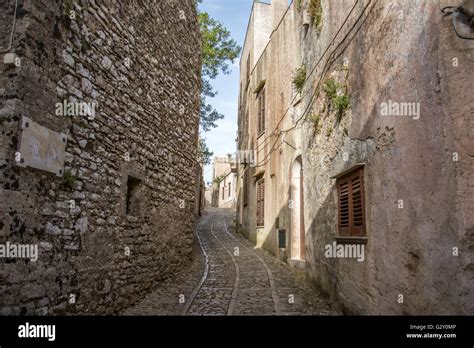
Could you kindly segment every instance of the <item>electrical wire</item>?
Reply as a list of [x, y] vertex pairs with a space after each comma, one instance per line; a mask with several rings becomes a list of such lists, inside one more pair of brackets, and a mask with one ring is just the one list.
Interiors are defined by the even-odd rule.
[[11, 49], [13, 44], [13, 40], [16, 24], [16, 19], [18, 4], [18, 0], [15, 0], [15, 7], [13, 17], [12, 30], [10, 35], [9, 44], [8, 48], [0, 50], [0, 53], [8, 53]]
[[[313, 67], [310, 72], [306, 77], [304, 84], [308, 81], [319, 65], [328, 51], [351, 16], [356, 7], [361, 0], [356, 0], [354, 4], [343, 22], [327, 47], [316, 63]], [[258, 145], [256, 151], [260, 153], [259, 148], [266, 145], [265, 143], [267, 139], [274, 135], [281, 123], [288, 113], [293, 106], [299, 94], [295, 95], [290, 104], [271, 133], [264, 138], [262, 144]], [[301, 100], [306, 97], [311, 89], [309, 87], [306, 92], [299, 98]]]
[[[311, 96], [310, 101], [302, 114], [292, 127], [282, 131], [280, 131], [271, 149], [263, 159], [264, 162], [254, 167], [261, 167], [266, 165], [271, 159], [267, 159], [276, 149], [276, 145], [281, 135], [282, 134], [287, 133], [297, 128], [299, 122], [305, 117], [308, 112], [312, 107], [313, 100], [325, 74], [327, 70], [342, 53], [346, 49], [348, 45], [346, 45], [340, 54], [339, 54], [332, 59], [332, 61], [329, 57], [324, 66], [321, 74], [315, 89]], [[370, 0], [366, 5], [361, 13], [353, 25], [336, 47], [331, 51], [330, 57], [334, 56], [333, 55], [346, 39], [355, 28], [361, 19], [364, 15], [367, 9], [374, 0]], [[316, 65], [312, 71], [314, 71], [315, 67], [321, 62], [323, 57], [334, 42], [338, 34], [347, 21], [352, 11], [351, 11], [346, 19], [334, 37], [332, 41], [328, 46]], [[308, 90], [309, 91], [313, 89], [314, 82]], [[372, 8], [372, 10], [377, 2], [376, 0]], [[301, 98], [303, 98], [310, 92], [308, 92]], [[361, 25], [357, 31], [358, 32], [362, 25]]]
[[[330, 54], [328, 59], [325, 64], [320, 75], [318, 82], [314, 90], [317, 91], [319, 88], [328, 70], [341, 55], [345, 50], [352, 40], [352, 38], [349, 42], [341, 51], [337, 56], [333, 56], [335, 52], [339, 49], [355, 28], [361, 19], [372, 2], [372, 0], [369, 0], [361, 13], [351, 28], [344, 37]], [[286, 132], [295, 128], [298, 124], [306, 115], [312, 105], [314, 97], [316, 94], [316, 92], [311, 95], [310, 101], [307, 107], [300, 117], [295, 123], [295, 125], [291, 127], [287, 130], [281, 132]], [[362, 26], [362, 24], [357, 31], [356, 35]]]

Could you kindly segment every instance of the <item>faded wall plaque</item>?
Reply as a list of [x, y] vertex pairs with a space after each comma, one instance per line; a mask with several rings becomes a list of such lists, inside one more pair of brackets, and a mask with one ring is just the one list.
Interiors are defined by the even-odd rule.
[[56, 132], [42, 126], [26, 117], [23, 117], [21, 127], [22, 131], [19, 151], [19, 157], [16, 162], [18, 166], [34, 168], [54, 173], [58, 176], [62, 176], [64, 163], [65, 152], [67, 137], [65, 134]]

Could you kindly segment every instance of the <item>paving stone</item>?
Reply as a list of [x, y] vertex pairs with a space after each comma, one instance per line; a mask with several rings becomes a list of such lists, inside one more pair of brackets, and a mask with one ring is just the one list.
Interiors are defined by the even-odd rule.
[[[277, 259], [266, 251], [254, 248], [253, 244], [241, 235], [236, 235], [231, 225], [233, 214], [232, 210], [209, 209], [202, 218], [200, 226], [197, 231], [202, 248], [196, 248], [193, 264], [186, 271], [157, 285], [154, 290], [140, 302], [122, 313], [126, 315], [335, 315], [339, 314], [330, 304], [313, 286], [302, 270], [292, 268]], [[270, 272], [274, 283], [273, 288], [270, 283], [267, 268]], [[235, 256], [233, 252], [235, 247], [239, 247], [239, 255]], [[207, 274], [203, 273], [206, 267], [206, 260], [203, 250], [207, 254]], [[180, 295], [184, 295], [184, 303], [180, 303]], [[289, 294], [295, 302], [289, 301]]]

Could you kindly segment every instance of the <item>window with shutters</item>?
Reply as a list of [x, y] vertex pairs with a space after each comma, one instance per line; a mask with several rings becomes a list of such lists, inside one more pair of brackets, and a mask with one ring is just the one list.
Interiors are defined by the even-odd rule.
[[259, 137], [262, 133], [266, 132], [265, 131], [265, 88], [263, 88], [260, 92], [258, 96], [258, 133]]
[[240, 87], [239, 92], [240, 90], [239, 105], [239, 110], [242, 106], [243, 93], [242, 86], [242, 82], [240, 82]]
[[265, 190], [264, 179], [258, 180], [257, 183], [257, 227], [263, 227], [264, 225], [264, 209], [265, 207], [264, 202]]
[[248, 54], [246, 65], [246, 88], [248, 87], [250, 80], [250, 54]]
[[364, 172], [362, 167], [347, 174], [337, 180], [338, 198], [338, 224], [339, 236], [345, 236], [362, 237], [366, 236], [365, 207], [364, 184], [363, 176]]
[[247, 168], [245, 169], [243, 181], [243, 205], [246, 206], [248, 205], [248, 192], [249, 178], [250, 172], [249, 174], [250, 169], [247, 165]]
[[247, 136], [248, 135], [248, 131], [249, 115], [249, 111], [247, 110], [245, 115], [244, 130], [244, 136]]

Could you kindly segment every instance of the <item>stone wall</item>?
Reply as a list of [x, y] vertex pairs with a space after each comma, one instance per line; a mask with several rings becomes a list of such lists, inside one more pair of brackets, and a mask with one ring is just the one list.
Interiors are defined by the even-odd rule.
[[[39, 244], [39, 260], [35, 262], [19, 259], [0, 259], [0, 313], [5, 314], [47, 314], [80, 313], [111, 314], [131, 304], [157, 280], [167, 277], [186, 266], [191, 255], [196, 192], [201, 185], [196, 180], [200, 76], [200, 39], [194, 2], [181, 0], [147, 1], [41, 0], [43, 1], [20, 1], [12, 50], [20, 60], [19, 66], [1, 64], [0, 78], [0, 170], [0, 243]], [[19, 167], [16, 155], [20, 148], [22, 117], [27, 117], [36, 123], [67, 136], [64, 171], [59, 175], [36, 169]], [[96, 114], [62, 116], [58, 114], [56, 103], [91, 103]], [[5, 47], [10, 30], [13, 11], [13, 1], [2, 1], [1, 45]]]
[[[323, 21], [321, 34], [313, 28], [302, 39], [304, 61], [309, 71], [323, 54], [341, 26], [342, 30], [305, 87], [315, 89], [304, 100], [305, 105], [311, 103], [312, 111], [303, 127], [303, 153], [307, 264], [309, 274], [324, 291], [348, 313], [378, 314], [469, 314], [474, 312], [472, 292], [474, 278], [472, 256], [474, 245], [473, 195], [472, 182], [474, 170], [472, 138], [474, 101], [472, 97], [473, 43], [456, 37], [452, 29], [449, 18], [443, 19], [440, 9], [454, 3], [426, 1], [360, 1], [344, 27], [343, 23], [355, 1], [323, 1]], [[365, 246], [365, 260], [325, 258], [325, 246], [334, 242], [337, 235], [337, 198], [336, 181], [332, 177], [359, 163], [365, 163], [367, 242]], [[339, 121], [324, 92], [314, 87], [331, 77], [341, 86], [347, 86], [350, 108]], [[385, 117], [381, 115], [381, 105], [390, 101], [420, 104], [420, 117]]]

